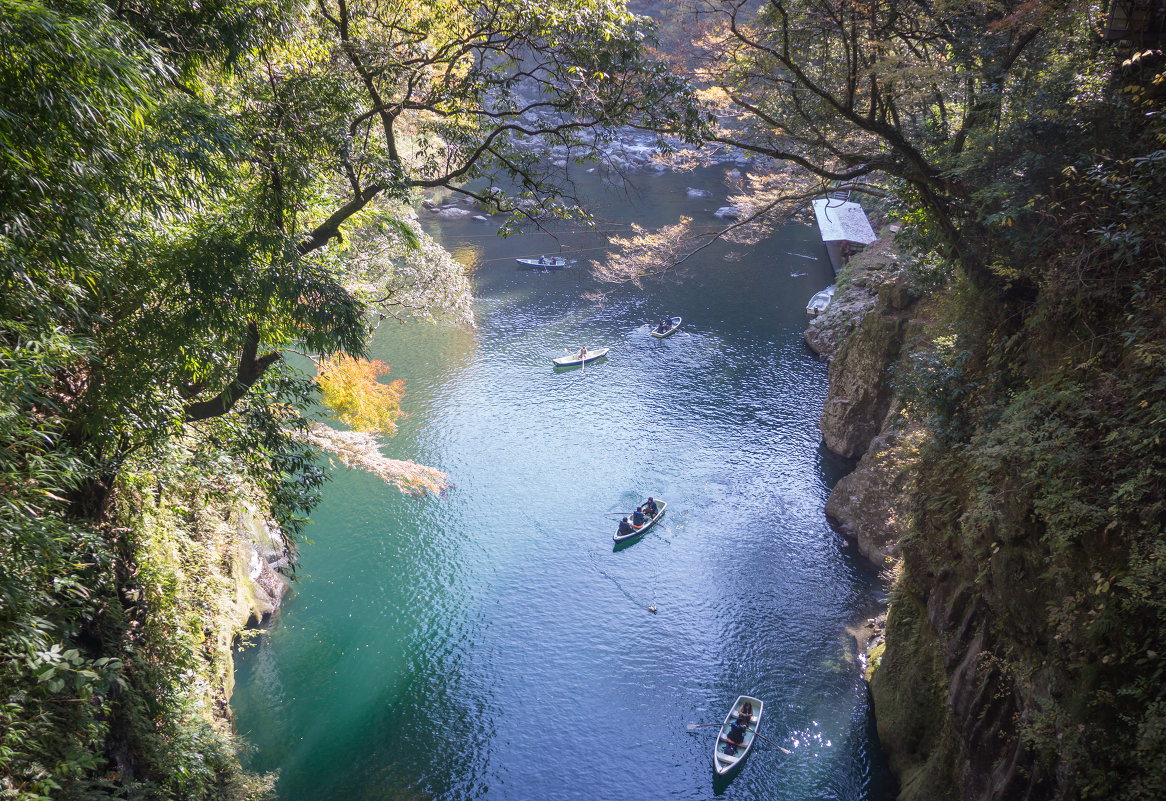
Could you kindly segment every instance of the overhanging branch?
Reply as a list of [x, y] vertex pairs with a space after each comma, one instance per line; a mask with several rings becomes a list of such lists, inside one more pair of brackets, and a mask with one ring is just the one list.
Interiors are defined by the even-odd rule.
[[240, 356], [235, 379], [215, 397], [207, 400], [194, 402], [184, 407], [184, 418], [187, 423], [196, 422], [220, 416], [230, 411], [235, 405], [263, 375], [270, 366], [282, 357], [279, 352], [270, 352], [258, 357], [259, 336], [256, 322], [249, 322], [243, 348]]

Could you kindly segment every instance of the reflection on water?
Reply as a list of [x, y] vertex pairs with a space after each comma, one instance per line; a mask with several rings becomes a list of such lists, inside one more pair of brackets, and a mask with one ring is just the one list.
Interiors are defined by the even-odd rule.
[[[255, 746], [253, 768], [280, 771], [280, 798], [598, 799], [605, 798], [881, 799], [886, 791], [866, 695], [843, 627], [867, 616], [879, 596], [874, 569], [846, 549], [823, 520], [822, 503], [841, 469], [820, 453], [817, 421], [825, 391], [825, 368], [801, 344], [806, 299], [832, 280], [814, 230], [799, 226], [783, 231], [740, 262], [724, 263], [711, 248], [699, 255], [690, 279], [610, 291], [601, 306], [582, 299], [597, 289], [586, 270], [521, 271], [513, 258], [559, 250], [546, 234], [498, 240], [479, 221], [443, 220], [433, 231], [452, 251], [475, 250], [478, 329], [472, 332], [429, 325], [383, 325], [372, 351], [407, 382], [406, 418], [386, 453], [439, 467], [450, 474], [454, 487], [443, 500], [402, 498], [370, 475], [337, 472], [302, 549], [302, 578], [273, 630], [238, 656], [235, 707], [240, 733]], [[638, 193], [604, 197], [603, 226], [672, 222], [681, 214], [711, 216], [726, 191], [717, 173], [645, 177]], [[730, 782], [712, 782], [713, 729], [686, 730], [689, 723], [719, 722], [741, 692], [766, 699], [762, 734], [793, 753], [760, 742]], [[650, 494], [669, 502], [664, 519], [627, 548], [612, 548], [617, 517]], [[583, 345], [613, 349], [604, 362], [557, 373], [550, 359]], [[668, 340], [651, 338], [647, 323], [668, 314], [684, 316], [684, 327]], [[602, 238], [572, 234], [571, 249], [598, 257]], [[718, 196], [691, 199], [685, 189], [700, 185]]]

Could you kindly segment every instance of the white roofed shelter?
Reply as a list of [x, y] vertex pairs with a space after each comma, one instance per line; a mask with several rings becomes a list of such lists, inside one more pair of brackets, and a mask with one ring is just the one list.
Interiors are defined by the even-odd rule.
[[843, 260], [843, 243], [866, 245], [878, 239], [861, 205], [857, 203], [830, 198], [822, 198], [812, 201], [818, 226], [835, 274], [841, 269]]

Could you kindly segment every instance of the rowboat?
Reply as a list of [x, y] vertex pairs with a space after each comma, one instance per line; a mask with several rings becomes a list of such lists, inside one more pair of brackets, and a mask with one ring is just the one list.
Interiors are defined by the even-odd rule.
[[[764, 703], [759, 699], [747, 696], [739, 696], [731, 708], [718, 732], [717, 740], [714, 747], [713, 759], [714, 769], [717, 775], [725, 775], [735, 767], [744, 759], [756, 739]], [[744, 727], [744, 734], [739, 744], [728, 737], [733, 729], [733, 723], [737, 721], [743, 707], [747, 702], [752, 708], [752, 716]]]
[[557, 366], [571, 366], [584, 364], [598, 359], [607, 355], [610, 349], [608, 348], [599, 348], [594, 350], [588, 349], [584, 357], [580, 350], [568, 355], [552, 359], [553, 363]]
[[806, 309], [807, 313], [813, 316], [820, 314], [826, 310], [832, 301], [836, 288], [834, 284], [814, 294], [807, 305]]
[[[662, 516], [664, 513], [667, 503], [659, 499], [655, 499], [657, 506], [657, 513], [645, 521], [641, 526], [637, 527], [629, 522], [634, 531], [622, 535], [617, 532], [612, 539], [617, 543], [625, 541], [641, 535], [654, 525]], [[643, 505], [639, 508], [642, 510]]]
[[541, 257], [537, 258], [517, 258], [516, 261], [521, 264], [538, 269], [561, 269], [569, 267], [575, 264], [578, 260], [561, 257]]
[[651, 335], [657, 338], [664, 338], [669, 336], [677, 330], [681, 324], [682, 318], [678, 316], [668, 318], [669, 326], [661, 332], [659, 324], [652, 328]]

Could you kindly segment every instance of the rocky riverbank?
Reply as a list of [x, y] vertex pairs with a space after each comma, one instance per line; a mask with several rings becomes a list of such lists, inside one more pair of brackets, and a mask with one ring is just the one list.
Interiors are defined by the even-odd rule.
[[[827, 516], [870, 560], [889, 567], [893, 582], [885, 624], [876, 616], [850, 631], [863, 650], [882, 748], [900, 784], [900, 801], [1069, 801], [1080, 798], [1158, 799], [1163, 783], [1161, 681], [1162, 449], [1155, 447], [1162, 420], [1161, 369], [1162, 293], [1135, 294], [1136, 305], [1121, 282], [1083, 302], [1077, 264], [1041, 264], [1041, 290], [992, 295], [947, 275], [924, 300], [917, 297], [888, 240], [881, 239], [842, 272], [832, 308], [809, 326], [806, 343], [831, 361], [829, 393], [822, 416], [822, 437], [831, 450], [858, 461], [855, 470], [838, 482], [826, 505]], [[1130, 263], [1147, 287], [1162, 279], [1151, 265]]]
[[[855, 468], [838, 482], [825, 504], [826, 517], [864, 556], [884, 570], [888, 585], [893, 583], [900, 554], [899, 546], [910, 512], [906, 505], [914, 469], [910, 445], [915, 434], [898, 419], [901, 401], [892, 378], [922, 334], [926, 318], [918, 297], [903, 272], [892, 232], [885, 228], [879, 239], [850, 260], [838, 277], [836, 294], [827, 310], [812, 320], [803, 335], [809, 349], [830, 362], [829, 389], [820, 422], [824, 442], [832, 452], [857, 462]], [[869, 683], [876, 674], [886, 648], [888, 609], [846, 629], [855, 642], [858, 666]]]
[[879, 239], [848, 263], [839, 277], [836, 295], [827, 310], [812, 321], [804, 334], [807, 345], [817, 354], [830, 360], [830, 387], [821, 418], [821, 430], [826, 447], [843, 458], [859, 460], [854, 470], [838, 482], [826, 505], [827, 518], [840, 532], [855, 542], [864, 557], [884, 567], [898, 556], [897, 540], [908, 511], [902, 505], [912, 466], [902, 446], [912, 434], [895, 423], [900, 404], [892, 378], [923, 330], [925, 320], [915, 292], [902, 272], [892, 233], [887, 229]]

